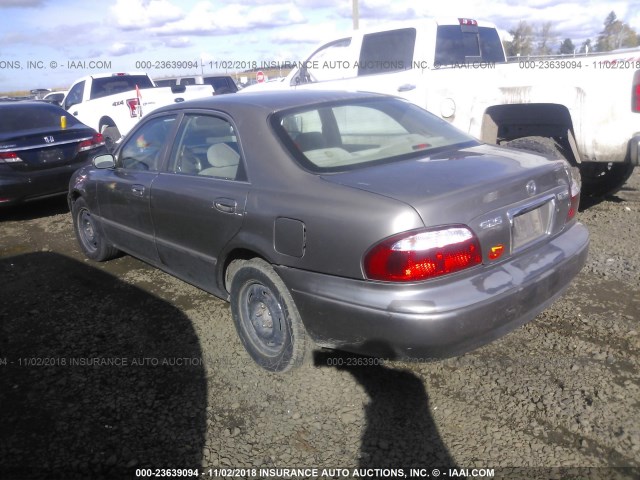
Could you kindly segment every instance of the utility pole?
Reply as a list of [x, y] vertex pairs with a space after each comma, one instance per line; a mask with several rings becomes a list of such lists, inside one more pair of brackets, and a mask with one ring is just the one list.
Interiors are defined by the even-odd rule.
[[356, 30], [359, 28], [359, 9], [358, 0], [352, 0], [352, 9], [353, 25], [353, 29]]

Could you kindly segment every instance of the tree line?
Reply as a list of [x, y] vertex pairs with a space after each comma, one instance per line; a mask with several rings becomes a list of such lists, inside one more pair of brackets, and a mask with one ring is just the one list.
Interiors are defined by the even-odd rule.
[[560, 41], [561, 36], [555, 32], [553, 22], [546, 22], [536, 26], [521, 20], [517, 26], [509, 30], [513, 40], [505, 42], [505, 49], [508, 56], [516, 56], [566, 54], [597, 52], [605, 52], [622, 48], [635, 47], [640, 45], [640, 35], [627, 24], [618, 19], [612, 10], [604, 21], [604, 28], [594, 40], [586, 39], [578, 48], [569, 37]]

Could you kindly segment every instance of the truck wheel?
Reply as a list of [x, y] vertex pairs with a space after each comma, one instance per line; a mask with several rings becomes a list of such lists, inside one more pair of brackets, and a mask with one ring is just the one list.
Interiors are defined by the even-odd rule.
[[73, 224], [76, 236], [82, 250], [85, 255], [92, 260], [101, 262], [115, 257], [119, 254], [118, 250], [107, 242], [95, 221], [84, 199], [80, 197], [73, 202], [72, 209]]
[[501, 146], [523, 150], [525, 150], [541, 154], [552, 159], [561, 159], [565, 158], [562, 152], [562, 148], [553, 138], [543, 137], [521, 137], [501, 144]]
[[240, 260], [229, 266], [233, 271], [231, 281], [230, 294], [232, 315], [237, 332], [245, 348], [256, 363], [268, 371], [283, 372], [300, 365], [303, 361], [307, 350], [307, 335], [292, 297], [284, 283], [270, 265], [262, 259], [255, 258], [251, 260]]
[[581, 172], [579, 168], [575, 166], [572, 162], [568, 160], [569, 155], [562, 146], [557, 141], [552, 138], [544, 137], [521, 137], [502, 144], [501, 146], [507, 147], [539, 153], [553, 160], [565, 159], [571, 166], [571, 173], [574, 179], [581, 183]]
[[622, 163], [610, 163], [584, 162], [580, 165], [580, 169], [583, 182], [583, 189], [585, 194], [594, 197], [603, 197], [607, 195], [612, 195], [619, 191], [632, 174], [635, 166], [628, 162]]
[[106, 147], [111, 154], [116, 149], [116, 142], [121, 138], [121, 134], [116, 126], [107, 126], [102, 128], [102, 134], [104, 138]]

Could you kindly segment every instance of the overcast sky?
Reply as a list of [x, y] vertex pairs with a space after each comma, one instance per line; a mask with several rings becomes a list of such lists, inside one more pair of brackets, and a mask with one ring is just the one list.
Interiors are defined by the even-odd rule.
[[[83, 70], [78, 62], [109, 61], [111, 71], [135, 71], [137, 62], [178, 61], [233, 62], [301, 60], [320, 42], [336, 33], [351, 30], [352, 0], [239, 0], [233, 1], [205, 0], [115, 0], [104, 2], [89, 2], [82, 0], [0, 0], [0, 92], [38, 88], [68, 87], [75, 79], [99, 70]], [[517, 25], [521, 19], [533, 24], [552, 21], [559, 40], [570, 37], [577, 46], [588, 37], [594, 39], [603, 27], [604, 20], [611, 10], [622, 20], [640, 32], [640, 0], [623, 1], [489, 0], [430, 1], [422, 0], [360, 0], [360, 27], [391, 20], [402, 20], [425, 16], [450, 16], [490, 20], [505, 32]], [[153, 77], [201, 73], [193, 70], [152, 69], [144, 69]], [[203, 73], [213, 72], [207, 65]]]

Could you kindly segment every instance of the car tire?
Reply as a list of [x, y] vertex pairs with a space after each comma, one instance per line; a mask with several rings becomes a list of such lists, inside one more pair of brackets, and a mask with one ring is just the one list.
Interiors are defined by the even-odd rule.
[[620, 190], [632, 174], [635, 166], [628, 162], [622, 163], [607, 163], [585, 162], [580, 165], [581, 174], [583, 181], [583, 187], [586, 194], [592, 197], [602, 197], [614, 194]]
[[239, 260], [231, 264], [230, 293], [232, 315], [237, 332], [246, 350], [256, 363], [266, 370], [273, 372], [285, 372], [302, 364], [306, 355], [308, 339], [303, 323], [290, 293], [282, 280], [268, 263], [261, 259], [255, 258], [251, 260]]
[[121, 137], [119, 130], [116, 126], [107, 126], [102, 128], [102, 133], [105, 143], [105, 145], [109, 153], [113, 153], [116, 147], [117, 143], [116, 143]]
[[119, 254], [118, 250], [107, 242], [95, 221], [84, 199], [80, 197], [73, 202], [72, 209], [73, 222], [75, 234], [82, 251], [89, 258], [99, 262], [108, 260], [115, 257]]

